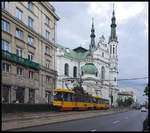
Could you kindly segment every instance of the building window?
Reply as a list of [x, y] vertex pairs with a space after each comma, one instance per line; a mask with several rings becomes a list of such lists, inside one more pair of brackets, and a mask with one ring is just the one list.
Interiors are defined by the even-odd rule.
[[33, 45], [33, 38], [29, 36], [28, 37], [28, 44]]
[[110, 54], [112, 54], [112, 45], [110, 45]]
[[17, 28], [16, 31], [16, 36], [20, 39], [22, 40], [23, 38], [23, 32]]
[[29, 89], [29, 102], [33, 104], [35, 103], [35, 90], [30, 88]]
[[50, 68], [50, 61], [48, 60], [46, 60], [46, 68]]
[[114, 79], [115, 83], [117, 81], [115, 76]]
[[50, 32], [46, 31], [46, 39], [50, 40]]
[[1, 24], [2, 27], [2, 30], [8, 32], [9, 32], [9, 23], [4, 20], [0, 21], [2, 22], [2, 26]]
[[113, 55], [115, 52], [115, 46], [113, 44]]
[[2, 94], [1, 92], [2, 96], [2, 102], [5, 103], [10, 103], [11, 99], [10, 90], [11, 86], [6, 85], [2, 85]]
[[102, 66], [101, 71], [101, 79], [104, 80], [105, 78], [105, 70], [104, 66]]
[[28, 17], [28, 26], [32, 28], [33, 28], [33, 19], [30, 17]]
[[8, 2], [1, 2], [1, 7], [8, 11]]
[[29, 52], [28, 53], [28, 60], [33, 61], [33, 53]]
[[104, 52], [102, 52], [102, 57], [104, 57]]
[[22, 76], [23, 74], [23, 69], [19, 67], [17, 67], [17, 75], [18, 75]]
[[97, 71], [96, 74], [96, 78], [98, 74], [98, 73]]
[[73, 76], [76, 77], [77, 77], [77, 69], [76, 65], [73, 69]]
[[50, 55], [50, 48], [46, 46], [46, 50], [45, 53], [49, 55]]
[[9, 43], [6, 41], [2, 40], [2, 49], [6, 51], [9, 51]]
[[33, 11], [33, 6], [32, 2], [28, 2], [28, 9], [32, 11]]
[[46, 84], [50, 85], [51, 81], [51, 77], [50, 76], [46, 76]]
[[3, 62], [3, 66], [2, 71], [5, 72], [10, 72], [10, 64], [4, 63]]
[[22, 49], [21, 48], [16, 46], [16, 54], [20, 57], [22, 57]]
[[16, 17], [20, 20], [22, 20], [22, 11], [18, 8], [16, 8]]
[[51, 99], [51, 92], [47, 91], [45, 93], [45, 99], [47, 103], [50, 103]]
[[69, 76], [69, 65], [66, 63], [64, 67], [65, 67], [64, 70], [65, 70], [64, 73], [66, 76]]
[[24, 103], [24, 94], [25, 96], [24, 88], [19, 88], [17, 85], [16, 94], [16, 102], [19, 103]]
[[83, 70], [81, 74], [83, 76], [84, 75]]
[[50, 25], [50, 20], [46, 15], [45, 23], [48, 25]]
[[34, 79], [34, 72], [33, 71], [29, 71], [29, 79]]

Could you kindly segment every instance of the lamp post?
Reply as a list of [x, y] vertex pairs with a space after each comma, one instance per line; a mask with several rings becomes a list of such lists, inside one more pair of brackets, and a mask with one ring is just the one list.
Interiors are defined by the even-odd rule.
[[110, 95], [109, 93], [110, 101], [111, 105], [110, 103], [111, 107], [112, 109], [113, 97], [112, 92], [112, 88], [110, 88], [114, 86], [110, 85], [110, 81], [109, 84], [109, 91]]

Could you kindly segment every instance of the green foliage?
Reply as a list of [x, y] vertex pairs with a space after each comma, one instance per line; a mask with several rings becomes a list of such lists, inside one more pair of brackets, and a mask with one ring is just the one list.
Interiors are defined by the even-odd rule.
[[129, 98], [124, 100], [124, 101], [121, 99], [117, 99], [118, 106], [125, 106], [126, 107], [131, 105], [134, 101], [135, 100], [131, 97], [129, 97]]

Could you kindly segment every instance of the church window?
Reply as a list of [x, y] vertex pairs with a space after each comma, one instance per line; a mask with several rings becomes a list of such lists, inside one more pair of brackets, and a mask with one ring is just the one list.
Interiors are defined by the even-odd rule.
[[104, 57], [104, 52], [102, 52], [102, 57]]
[[110, 45], [110, 54], [112, 54], [112, 45]]
[[101, 71], [101, 79], [104, 80], [105, 78], [105, 70], [104, 66], [102, 66]]
[[65, 66], [64, 71], [65, 69], [64, 73], [67, 77], [69, 74], [69, 66], [66, 62]]
[[76, 65], [73, 69], [73, 77], [77, 77], [77, 68]]
[[98, 74], [98, 73], [97, 71], [96, 74], [96, 78]]
[[83, 75], [83, 70], [82, 72], [82, 77]]
[[115, 46], [113, 44], [113, 55], [115, 52]]

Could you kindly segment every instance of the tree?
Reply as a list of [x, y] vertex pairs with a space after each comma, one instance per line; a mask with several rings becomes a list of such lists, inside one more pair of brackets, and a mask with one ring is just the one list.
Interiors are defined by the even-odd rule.
[[123, 103], [122, 99], [117, 98], [119, 99], [117, 99], [118, 106], [122, 106], [123, 104]]
[[144, 95], [148, 96], [149, 92], [149, 88], [148, 83], [144, 90]]
[[131, 97], [128, 97], [128, 98], [123, 101], [123, 100], [118, 98], [117, 100], [118, 106], [130, 106], [134, 101], [135, 100]]
[[131, 97], [127, 97], [129, 98], [125, 100], [125, 106], [130, 106], [134, 101], [135, 100]]

